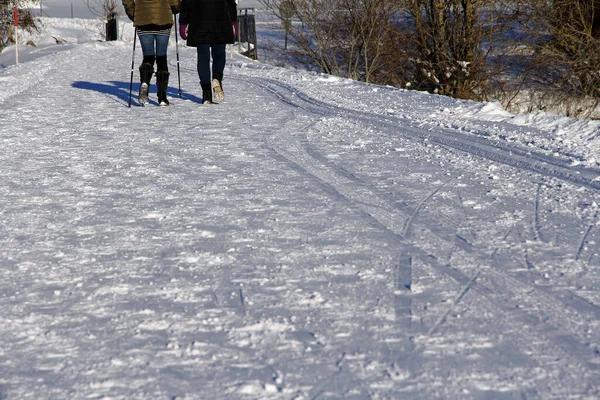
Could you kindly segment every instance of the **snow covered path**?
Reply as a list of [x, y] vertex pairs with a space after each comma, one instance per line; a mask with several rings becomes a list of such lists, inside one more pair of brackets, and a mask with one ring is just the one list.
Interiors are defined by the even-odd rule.
[[127, 108], [131, 54], [130, 43], [90, 43], [0, 71], [2, 90], [0, 210], [0, 338], [0, 399], [102, 398], [121, 399], [438, 399], [588, 399], [600, 397], [600, 282], [599, 169], [573, 164], [575, 156], [548, 147], [532, 148], [496, 138], [539, 133], [534, 128], [460, 117], [452, 100], [271, 67], [236, 57], [226, 70], [224, 104], [201, 106], [193, 50], [180, 46], [183, 99], [177, 98], [177, 69], [171, 56], [171, 107], [156, 107], [153, 84], [153, 106]]

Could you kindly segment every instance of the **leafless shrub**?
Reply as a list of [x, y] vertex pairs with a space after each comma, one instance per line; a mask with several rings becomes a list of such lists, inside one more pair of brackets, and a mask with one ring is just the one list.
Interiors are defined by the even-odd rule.
[[290, 32], [292, 28], [292, 19], [295, 13], [294, 6], [292, 2], [286, 0], [282, 0], [279, 4], [278, 9], [278, 14], [280, 17], [282, 26], [285, 32], [285, 36], [284, 49], [288, 49], [288, 37]]
[[306, 62], [315, 65], [323, 72], [335, 75], [368, 82], [384, 83], [389, 75], [384, 72], [386, 63], [384, 56], [397, 34], [390, 24], [399, 10], [399, 4], [385, 0], [262, 0], [263, 5], [281, 19], [284, 29], [294, 41], [298, 56]]
[[522, 21], [526, 35], [530, 38], [528, 46], [531, 51], [530, 64], [529, 88], [536, 91], [540, 109], [544, 109], [565, 115], [581, 117], [592, 117], [597, 104], [596, 100], [600, 95], [600, 1], [590, 0], [555, 0], [550, 2], [541, 0], [523, 0], [523, 14], [528, 17]]
[[[96, 17], [107, 22], [112, 21], [116, 19], [118, 15], [118, 6], [116, 0], [84, 0], [87, 7], [92, 14]], [[97, 32], [104, 41], [109, 36], [108, 29], [108, 23]]]
[[358, 80], [426, 91], [458, 98], [481, 100], [498, 100], [510, 111], [548, 110], [572, 116], [589, 116], [599, 105], [595, 99], [600, 98], [600, 0], [283, 0], [260, 0], [280, 20], [286, 36], [290, 36], [297, 59], [316, 67], [323, 72]]
[[403, 26], [412, 42], [410, 62], [411, 84], [415, 88], [458, 98], [484, 100], [489, 98], [490, 82], [495, 82], [494, 87], [498, 88], [501, 76], [509, 66], [510, 60], [506, 57], [507, 51], [514, 51], [515, 44], [506, 34], [509, 29], [512, 17], [519, 11], [518, 3], [512, 2], [484, 0], [405, 0], [408, 24]]
[[0, 0], [0, 53], [7, 44], [14, 42], [14, 38], [13, 31], [14, 27], [13, 8], [17, 6], [18, 12], [19, 24], [19, 28], [32, 32], [39, 29], [37, 19], [30, 10], [32, 9], [24, 8], [23, 0]]
[[[495, 51], [497, 43], [515, 10], [514, 2], [480, 0], [261, 0], [265, 5], [279, 17], [298, 49], [298, 56], [319, 67], [323, 72], [362, 81], [417, 89], [467, 99], [487, 99], [489, 94], [488, 83], [501, 73], [508, 64], [508, 59]], [[289, 20], [295, 20], [297, 24], [291, 24]]]
[[117, 11], [118, 5], [116, 0], [84, 0], [87, 7], [93, 15], [99, 18], [106, 19], [110, 19], [117, 15]]

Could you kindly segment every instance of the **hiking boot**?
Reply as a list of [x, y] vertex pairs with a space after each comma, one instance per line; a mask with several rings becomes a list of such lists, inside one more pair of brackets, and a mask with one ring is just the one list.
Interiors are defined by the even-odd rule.
[[210, 85], [202, 85], [202, 103], [205, 104], [211, 104], [213, 99], [212, 94], [212, 89]]
[[154, 73], [153, 69], [153, 65], [148, 63], [142, 63], [139, 68], [140, 74], [140, 78], [141, 82], [138, 97], [138, 103], [144, 107], [149, 101], [148, 95], [150, 82], [153, 73]]
[[167, 71], [158, 71], [156, 74], [157, 93], [159, 105], [164, 106], [168, 106], [170, 104], [167, 98], [167, 91], [170, 73]]
[[213, 96], [215, 101], [215, 102], [219, 103], [223, 101], [224, 99], [224, 93], [221, 84], [217, 79], [213, 79], [212, 84], [212, 88], [214, 92]]

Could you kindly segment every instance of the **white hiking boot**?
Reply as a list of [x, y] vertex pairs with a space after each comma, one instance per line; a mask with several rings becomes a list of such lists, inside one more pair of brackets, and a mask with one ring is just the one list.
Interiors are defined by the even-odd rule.
[[148, 105], [149, 101], [148, 95], [149, 89], [149, 85], [145, 83], [141, 83], [140, 88], [138, 99], [138, 103], [142, 106]]
[[139, 68], [140, 74], [140, 88], [138, 98], [138, 102], [142, 107], [149, 103], [148, 95], [150, 83], [151, 78], [154, 72], [152, 64], [146, 63], [142, 63]]
[[212, 82], [213, 96], [213, 100], [218, 103], [222, 102], [224, 99], [224, 94], [221, 83], [218, 79], [213, 79]]

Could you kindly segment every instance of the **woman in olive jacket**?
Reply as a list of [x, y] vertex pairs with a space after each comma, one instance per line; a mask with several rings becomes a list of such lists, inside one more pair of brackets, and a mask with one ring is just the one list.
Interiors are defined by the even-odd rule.
[[122, 0], [122, 3], [129, 18], [134, 22], [143, 52], [143, 61], [139, 68], [141, 81], [138, 102], [144, 107], [148, 102], [148, 92], [151, 78], [154, 71], [154, 61], [157, 65], [156, 80], [158, 100], [160, 105], [169, 105], [166, 94], [168, 85], [169, 75], [167, 63], [167, 50], [172, 26], [174, 19], [173, 15], [179, 13], [179, 0]]
[[[224, 94], [222, 86], [223, 74], [226, 61], [226, 44], [234, 43], [237, 15], [236, 0], [182, 0], [179, 19], [180, 25], [179, 31], [182, 38], [187, 40], [187, 46], [197, 47], [197, 69], [203, 93], [203, 103], [209, 104], [213, 102], [213, 89], [214, 91], [214, 101], [218, 103], [224, 100]], [[210, 63], [211, 54], [212, 52], [212, 75]]]

